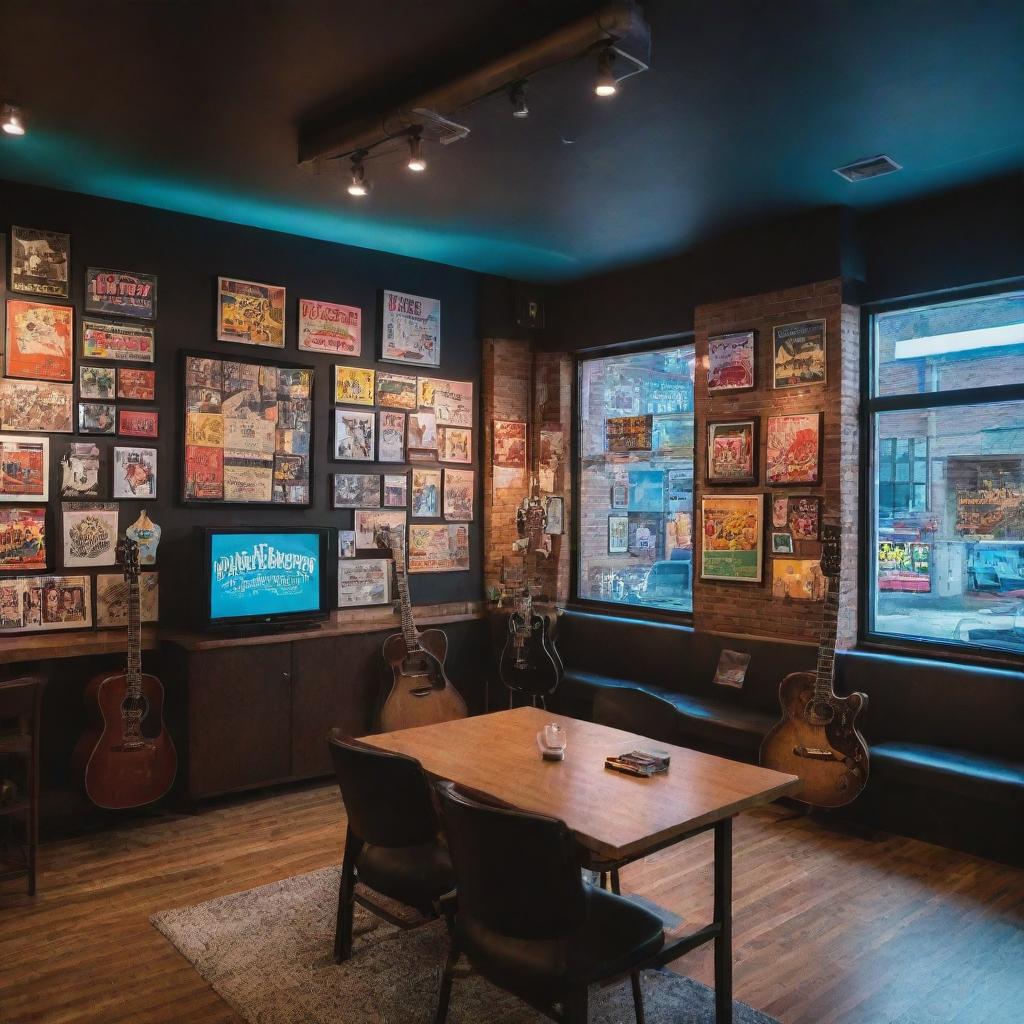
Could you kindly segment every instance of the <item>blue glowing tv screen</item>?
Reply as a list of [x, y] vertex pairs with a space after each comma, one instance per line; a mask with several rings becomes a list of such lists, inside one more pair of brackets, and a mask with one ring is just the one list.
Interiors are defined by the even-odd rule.
[[267, 621], [280, 618], [316, 617], [326, 612], [326, 580], [327, 530], [270, 530], [236, 531], [211, 529], [207, 531], [208, 619], [212, 624], [236, 621]]

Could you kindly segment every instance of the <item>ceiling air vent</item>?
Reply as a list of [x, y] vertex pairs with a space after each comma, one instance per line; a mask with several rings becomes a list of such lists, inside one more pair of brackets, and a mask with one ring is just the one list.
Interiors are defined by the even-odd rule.
[[902, 169], [902, 166], [886, 155], [880, 155], [865, 159], [834, 169], [836, 173], [849, 182], [856, 182], [893, 173]]

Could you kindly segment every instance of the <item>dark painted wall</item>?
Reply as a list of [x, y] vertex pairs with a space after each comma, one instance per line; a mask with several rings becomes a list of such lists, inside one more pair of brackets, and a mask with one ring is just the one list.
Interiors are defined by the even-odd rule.
[[[157, 501], [120, 503], [122, 529], [135, 520], [142, 503], [164, 530], [156, 567], [161, 575], [161, 622], [180, 622], [199, 598], [199, 581], [189, 571], [196, 550], [195, 525], [311, 525], [352, 528], [352, 510], [330, 510], [329, 474], [340, 471], [395, 472], [403, 468], [396, 464], [338, 463], [330, 462], [331, 358], [297, 350], [297, 298], [312, 298], [360, 306], [363, 311], [363, 358], [337, 361], [353, 365], [374, 365], [379, 336], [378, 292], [385, 287], [442, 300], [442, 365], [432, 375], [473, 381], [478, 420], [474, 432], [474, 466], [477, 470], [476, 520], [471, 528], [472, 560], [469, 573], [422, 574], [410, 578], [414, 603], [471, 600], [481, 597], [481, 504], [479, 462], [479, 404], [481, 353], [480, 275], [437, 264], [73, 194], [0, 182], [0, 232], [8, 233], [11, 223], [71, 233], [71, 301], [75, 308], [77, 336], [87, 265], [158, 274], [158, 319], [156, 323], [157, 407], [160, 413]], [[183, 349], [207, 351], [220, 356], [297, 362], [317, 367], [314, 391], [313, 507], [308, 510], [185, 505], [179, 500], [181, 485], [177, 427], [181, 397], [178, 353]], [[215, 341], [214, 294], [217, 274], [283, 285], [287, 287], [288, 315], [286, 348], [280, 350]], [[51, 435], [51, 496], [57, 494], [59, 454], [72, 435]], [[50, 566], [59, 572], [59, 516], [51, 516]], [[108, 481], [115, 437], [95, 438], [105, 456]], [[151, 442], [124, 439], [119, 443], [146, 446]], [[375, 364], [402, 373], [398, 364]], [[59, 497], [51, 499], [51, 509], [59, 507]]]

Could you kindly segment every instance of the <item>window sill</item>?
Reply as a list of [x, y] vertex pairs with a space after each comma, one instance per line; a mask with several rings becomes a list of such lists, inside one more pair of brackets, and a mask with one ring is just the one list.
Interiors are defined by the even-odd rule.
[[916, 641], [912, 638], [892, 636], [881, 634], [868, 634], [858, 639], [857, 650], [879, 653], [888, 653], [927, 660], [937, 660], [1018, 671], [1021, 671], [1022, 653], [983, 648], [975, 646], [937, 641]]

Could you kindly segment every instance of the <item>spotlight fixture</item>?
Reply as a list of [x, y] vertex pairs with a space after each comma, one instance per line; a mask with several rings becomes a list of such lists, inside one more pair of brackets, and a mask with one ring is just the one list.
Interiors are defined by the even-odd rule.
[[13, 136], [23, 136], [26, 132], [22, 110], [14, 104], [5, 102], [0, 109], [0, 127], [7, 134]]
[[352, 162], [351, 181], [347, 189], [349, 195], [356, 197], [365, 197], [369, 191], [369, 185], [366, 180], [363, 162], [364, 153], [358, 153], [352, 157]]
[[509, 89], [509, 98], [512, 105], [512, 116], [518, 119], [524, 119], [528, 117], [529, 113], [525, 92], [525, 81], [520, 81], [513, 84]]
[[598, 74], [594, 87], [595, 94], [599, 97], [612, 97], [618, 92], [618, 84], [613, 69], [615, 53], [610, 46], [604, 48], [601, 52], [598, 64]]
[[426, 170], [427, 164], [422, 152], [421, 133], [421, 129], [417, 128], [409, 137], [408, 141], [409, 149], [409, 158], [407, 164], [408, 170], [416, 172], [422, 172]]

